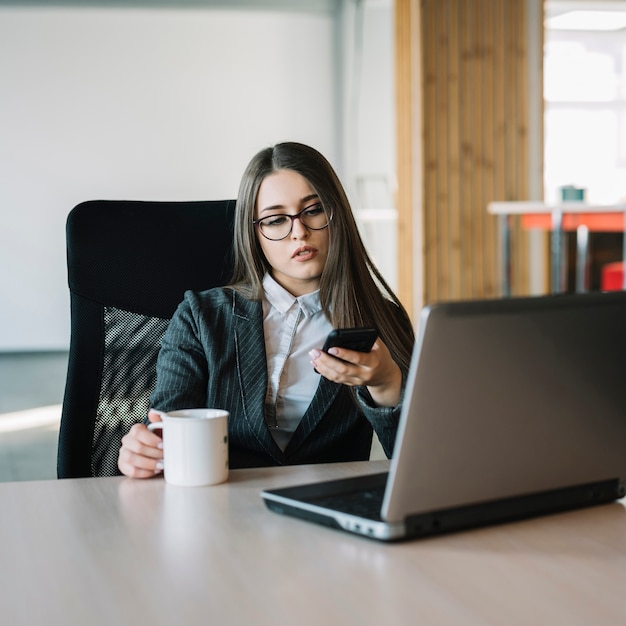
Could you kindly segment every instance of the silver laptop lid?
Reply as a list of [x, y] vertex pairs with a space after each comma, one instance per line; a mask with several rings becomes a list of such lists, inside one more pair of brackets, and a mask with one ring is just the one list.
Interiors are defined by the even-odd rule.
[[566, 295], [442, 304], [424, 308], [420, 321], [417, 340], [407, 384], [404, 406], [382, 512], [384, 520], [401, 521], [408, 515], [617, 478], [626, 480], [626, 293], [622, 293]]

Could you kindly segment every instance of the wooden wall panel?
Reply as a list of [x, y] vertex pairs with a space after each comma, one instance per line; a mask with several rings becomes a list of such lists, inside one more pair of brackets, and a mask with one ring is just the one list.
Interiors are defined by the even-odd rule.
[[414, 6], [415, 0], [398, 0], [395, 5], [395, 49], [397, 156], [397, 172], [398, 184], [396, 202], [398, 210], [398, 229], [397, 233], [398, 253], [398, 295], [409, 313], [413, 314], [415, 291], [422, 291], [422, 276], [414, 276], [414, 257], [421, 254], [421, 243], [414, 239], [415, 223], [420, 217], [414, 199], [417, 189], [421, 188], [421, 167], [416, 162], [416, 152], [421, 144], [421, 138], [416, 138], [416, 128], [421, 117], [421, 88], [419, 78], [415, 70], [420, 66], [420, 41], [415, 35], [418, 30], [413, 21], [418, 15]]
[[[419, 73], [398, 72], [399, 93], [403, 81], [420, 80], [413, 90], [412, 124], [421, 127], [421, 146], [413, 148], [413, 174], [419, 166], [422, 189], [419, 216], [423, 229], [423, 303], [441, 300], [493, 297], [500, 295], [500, 269], [498, 265], [498, 231], [496, 218], [487, 214], [486, 205], [493, 200], [520, 200], [528, 198], [528, 81], [526, 0], [396, 0], [396, 21], [410, 19], [411, 11], [419, 13], [419, 29], [410, 35], [419, 41]], [[527, 293], [528, 285], [525, 235], [515, 224], [512, 235], [516, 256], [513, 260], [515, 294]], [[400, 221], [407, 211], [416, 219], [414, 193], [412, 205], [399, 205]], [[407, 54], [397, 41], [397, 59]], [[399, 187], [409, 183], [399, 172]], [[406, 263], [406, 253], [401, 251], [400, 267]], [[407, 135], [398, 135], [399, 145], [407, 141]], [[402, 160], [402, 148], [397, 157]], [[419, 152], [421, 161], [414, 159]]]

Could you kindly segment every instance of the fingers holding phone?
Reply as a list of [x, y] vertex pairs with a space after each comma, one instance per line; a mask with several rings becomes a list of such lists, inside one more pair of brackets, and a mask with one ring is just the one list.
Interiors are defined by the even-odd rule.
[[[345, 384], [357, 385], [361, 384], [362, 375], [355, 369], [360, 367], [370, 359], [363, 359], [363, 355], [371, 351], [378, 336], [377, 330], [373, 328], [344, 328], [333, 330], [328, 336], [321, 350], [312, 350], [310, 355], [317, 372], [333, 381]], [[325, 354], [329, 355], [333, 358], [327, 358]]]
[[400, 401], [402, 378], [400, 368], [393, 360], [387, 347], [378, 337], [376, 329], [360, 329], [336, 329], [329, 334], [322, 351], [314, 350], [309, 353], [317, 372], [334, 382], [351, 386], [367, 386], [374, 402], [380, 406], [395, 406]]

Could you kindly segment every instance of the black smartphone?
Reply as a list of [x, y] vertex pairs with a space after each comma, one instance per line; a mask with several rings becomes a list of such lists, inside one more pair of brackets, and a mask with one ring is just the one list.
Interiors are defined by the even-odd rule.
[[361, 352], [369, 352], [378, 336], [378, 331], [374, 328], [342, 328], [340, 329], [333, 329], [329, 334], [322, 349], [325, 353], [332, 347], [339, 347]]

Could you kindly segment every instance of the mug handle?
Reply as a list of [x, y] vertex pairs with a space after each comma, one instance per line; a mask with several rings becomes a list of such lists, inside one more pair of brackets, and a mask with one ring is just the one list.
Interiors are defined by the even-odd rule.
[[157, 414], [161, 417], [161, 422], [150, 422], [146, 427], [151, 431], [158, 429], [163, 429], [164, 418], [168, 413], [152, 408], [148, 410]]
[[[148, 430], [152, 432], [156, 430], [161, 430], [163, 431], [165, 426], [165, 422], [164, 421], [160, 421], [158, 422], [150, 422], [147, 426]], [[156, 412], [163, 418], [164, 413], [153, 409]], [[162, 465], [160, 469], [164, 469]], [[163, 463], [163, 461], [160, 462]]]

